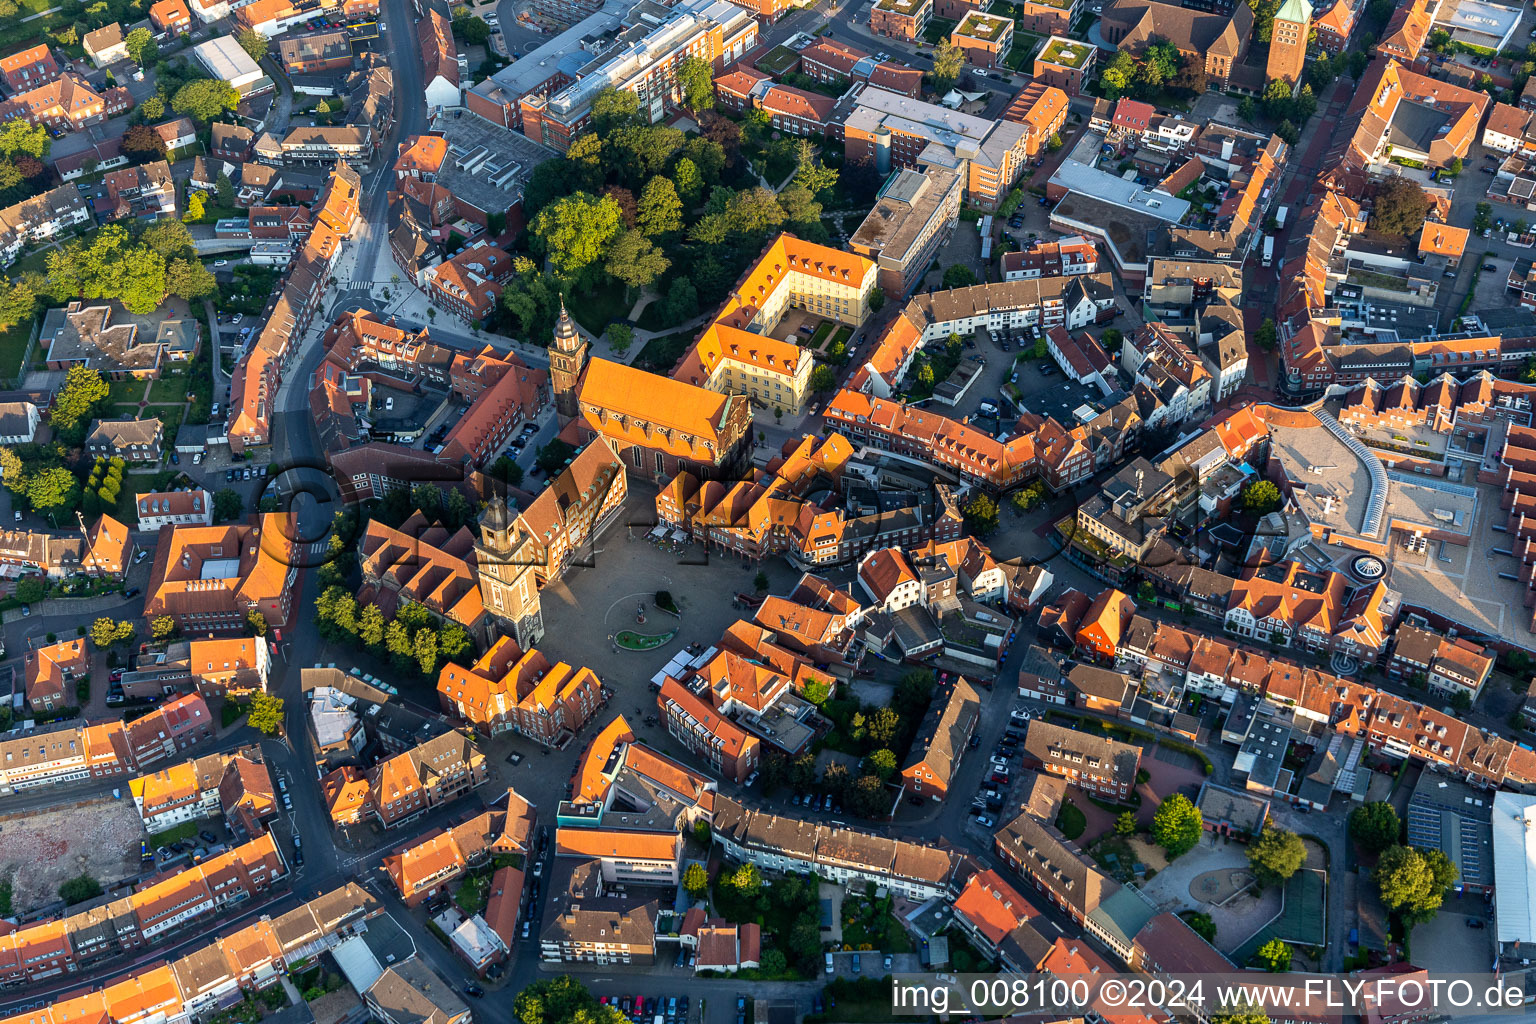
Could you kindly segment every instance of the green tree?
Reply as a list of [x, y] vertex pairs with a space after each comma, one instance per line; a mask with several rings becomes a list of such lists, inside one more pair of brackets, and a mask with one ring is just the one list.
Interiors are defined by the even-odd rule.
[[985, 493], [979, 491], [963, 506], [962, 511], [967, 527], [972, 534], [984, 538], [996, 532], [999, 527], [999, 509], [995, 500]]
[[71, 878], [60, 884], [58, 891], [60, 898], [68, 905], [72, 905], [96, 898], [103, 894], [103, 889], [97, 880], [89, 874], [82, 873], [81, 875]]
[[227, 82], [211, 79], [196, 79], [181, 86], [171, 98], [171, 107], [175, 112], [189, 116], [205, 125], [238, 106], [239, 95], [236, 89]]
[[1367, 854], [1378, 854], [1399, 842], [1401, 831], [1401, 822], [1393, 806], [1387, 801], [1373, 801], [1353, 810], [1348, 819], [1348, 833], [1360, 849]]
[[164, 99], [157, 95], [153, 95], [148, 97], [137, 107], [147, 122], [152, 123], [158, 122], [165, 116], [166, 104]]
[[653, 238], [681, 231], [683, 207], [678, 191], [671, 180], [658, 174], [646, 184], [637, 201], [637, 227], [645, 236]]
[[1278, 336], [1275, 322], [1270, 318], [1265, 318], [1254, 335], [1255, 343], [1264, 351], [1272, 351], [1278, 342]]
[[692, 111], [696, 113], [713, 107], [715, 103], [713, 84], [713, 69], [710, 63], [697, 56], [690, 55], [682, 61], [677, 70], [677, 81], [682, 90], [684, 104]]
[[247, 721], [249, 725], [266, 735], [276, 735], [283, 725], [284, 699], [262, 691], [252, 695]]
[[247, 614], [247, 622], [254, 633], [258, 636], [266, 636], [268, 631], [268, 624], [264, 614], [257, 610], [252, 609]]
[[1122, 813], [1116, 818], [1115, 830], [1117, 835], [1126, 836], [1134, 835], [1138, 830], [1138, 825], [1134, 813], [1127, 811]]
[[935, 92], [941, 95], [948, 93], [958, 79], [965, 62], [965, 51], [944, 39], [936, 45], [932, 55], [933, 64], [931, 79]]
[[616, 1008], [601, 1006], [578, 980], [568, 974], [537, 981], [525, 987], [517, 995], [513, 1004], [513, 1012], [520, 1024], [624, 1024], [624, 1019]]
[[754, 589], [759, 593], [764, 593], [770, 588], [770, 581], [765, 571], [759, 570], [754, 577]]
[[555, 275], [565, 281], [573, 281], [587, 268], [599, 261], [621, 228], [620, 207], [611, 196], [596, 197], [583, 191], [558, 200], [541, 210], [529, 228], [538, 247], [544, 252]]
[[23, 495], [26, 490], [26, 475], [24, 466], [20, 458], [13, 449], [4, 446], [0, 451], [0, 477], [3, 477], [5, 487], [14, 494]]
[[183, 216], [183, 220], [189, 223], [201, 222], [206, 214], [206, 195], [200, 191], [191, 191], [188, 195], [186, 205], [186, 211]]
[[832, 367], [825, 364], [819, 364], [814, 367], [810, 379], [810, 386], [813, 391], [819, 393], [829, 392], [836, 389], [837, 385], [836, 375]]
[[977, 283], [976, 275], [969, 267], [963, 264], [953, 264], [943, 272], [942, 283], [943, 288], [949, 289], [972, 286]]
[[1211, 916], [1207, 913], [1195, 911], [1186, 911], [1181, 915], [1189, 927], [1209, 943], [1214, 944], [1217, 933], [1217, 927]]
[[872, 773], [883, 781], [887, 780], [896, 773], [898, 766], [895, 753], [889, 749], [882, 747], [868, 755], [866, 762]]
[[1192, 849], [1198, 844], [1203, 828], [1203, 820], [1200, 812], [1185, 795], [1177, 793], [1163, 800], [1155, 812], [1151, 828], [1152, 840], [1164, 849], [1171, 861]]
[[483, 20], [464, 11], [453, 18], [452, 23], [453, 35], [458, 39], [472, 45], [484, 45], [489, 38], [491, 33], [489, 25]]
[[168, 261], [176, 259], [196, 259], [196, 253], [194, 241], [185, 223], [175, 218], [159, 218], [144, 226], [139, 233], [139, 243], [158, 253]]
[[1261, 515], [1277, 510], [1281, 504], [1281, 495], [1277, 486], [1269, 480], [1258, 480], [1249, 484], [1243, 489], [1242, 496], [1244, 507], [1251, 512]]
[[815, 148], [808, 139], [801, 138], [797, 146], [797, 170], [794, 177], [794, 183], [801, 186], [814, 197], [818, 197], [834, 189], [838, 180], [838, 170], [823, 166], [816, 157]]
[[16, 585], [15, 594], [17, 600], [29, 604], [41, 601], [46, 595], [45, 587], [40, 580], [32, 576], [28, 576], [19, 580]]
[[627, 323], [614, 322], [608, 325], [606, 333], [610, 346], [616, 354], [623, 356], [632, 345], [634, 334], [633, 328]]
[[638, 97], [632, 92], [611, 87], [602, 89], [591, 103], [591, 118], [593, 129], [600, 137], [605, 137], [617, 129], [638, 124], [640, 120]]
[[1211, 1024], [1272, 1024], [1271, 1018], [1259, 1006], [1252, 1004], [1238, 1003], [1222, 1006], [1211, 1018]]
[[690, 208], [698, 202], [702, 195], [705, 181], [695, 160], [688, 156], [682, 156], [676, 162], [673, 168], [671, 181], [679, 198], [685, 207]]
[[612, 244], [606, 265], [609, 274], [629, 287], [642, 288], [651, 284], [671, 267], [670, 261], [645, 234], [638, 230], [621, 233]]
[[177, 630], [177, 624], [171, 616], [161, 615], [151, 620], [150, 636], [152, 640], [159, 641], [169, 639]]
[[83, 438], [83, 426], [95, 412], [96, 407], [108, 397], [109, 385], [99, 372], [77, 363], [67, 370], [64, 386], [57, 394], [51, 418], [51, 424], [56, 432], [73, 433], [77, 427], [82, 428], [80, 432]]
[[1422, 187], [1415, 182], [1400, 175], [1393, 175], [1385, 180], [1378, 188], [1377, 195], [1371, 216], [1371, 226], [1385, 235], [1405, 237], [1415, 234], [1423, 226], [1431, 207], [1430, 200]]
[[376, 650], [383, 646], [386, 624], [382, 611], [375, 605], [370, 603], [362, 608], [358, 618], [358, 637], [368, 648]]
[[51, 138], [46, 128], [40, 125], [17, 119], [9, 121], [0, 126], [0, 154], [8, 157], [23, 154], [41, 160], [48, 155], [51, 149]]
[[26, 496], [35, 510], [49, 516], [57, 525], [57, 513], [77, 506], [80, 496], [79, 484], [73, 474], [61, 466], [52, 466], [27, 475]]
[[98, 617], [93, 621], [90, 632], [92, 642], [97, 649], [107, 649], [115, 643], [117, 638], [117, 623], [109, 617]]
[[693, 861], [686, 869], [683, 878], [683, 886], [690, 895], [696, 898], [700, 897], [707, 891], [709, 884], [709, 877], [707, 869], [701, 864]]
[[228, 208], [233, 208], [236, 200], [236, 193], [234, 185], [228, 175], [222, 172], [216, 177], [215, 188], [219, 205]]
[[1135, 59], [1127, 51], [1121, 50], [1108, 63], [1103, 65], [1100, 74], [1100, 90], [1108, 99], [1113, 100], [1129, 92], [1136, 77], [1137, 67]]
[[9, 282], [0, 281], [0, 331], [8, 331], [12, 326], [30, 321], [35, 314], [37, 306], [37, 296], [30, 284], [23, 279]]
[[888, 707], [879, 707], [867, 719], [866, 735], [871, 745], [877, 748], [895, 748], [903, 723], [901, 716], [895, 709]]
[[1292, 959], [1292, 952], [1291, 947], [1278, 938], [1273, 938], [1259, 947], [1255, 955], [1255, 962], [1269, 973], [1284, 973], [1290, 970]]
[[1398, 845], [1384, 850], [1377, 863], [1375, 877], [1382, 900], [1389, 910], [1397, 911], [1408, 923], [1421, 923], [1434, 917], [1442, 902], [1446, 889], [1455, 882], [1458, 872], [1441, 850], [1424, 850]]
[[432, 676], [436, 669], [439, 655], [437, 634], [433, 629], [424, 627], [417, 630], [414, 639], [414, 651], [417, 663], [423, 675]]
[[1247, 854], [1251, 869], [1260, 883], [1266, 885], [1280, 884], [1292, 877], [1304, 864], [1306, 857], [1305, 845], [1299, 836], [1289, 831], [1265, 827], [1258, 838], [1250, 844]]
[[810, 703], [819, 707], [825, 703], [832, 693], [832, 686], [827, 682], [813, 677], [806, 680], [800, 696]]
[[217, 294], [218, 285], [211, 271], [199, 260], [173, 260], [165, 266], [165, 288], [167, 293], [179, 296], [190, 301], [194, 301]]
[[576, 453], [574, 447], [557, 438], [539, 449], [535, 457], [535, 464], [547, 474], [553, 475], [563, 469], [566, 464]]
[[762, 881], [760, 871], [754, 863], [743, 863], [733, 874], [731, 878], [731, 884], [740, 896], [751, 899], [761, 891]]
[[232, 489], [224, 488], [216, 492], [213, 497], [213, 507], [215, 522], [225, 522], [238, 519], [244, 514], [244, 502], [240, 493]]
[[158, 45], [152, 32], [147, 28], [141, 26], [130, 31], [124, 39], [124, 44], [130, 58], [141, 68], [151, 67], [159, 58]]

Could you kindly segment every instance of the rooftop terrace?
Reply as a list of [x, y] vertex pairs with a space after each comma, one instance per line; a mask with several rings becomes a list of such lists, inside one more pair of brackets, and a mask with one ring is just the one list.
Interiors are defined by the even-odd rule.
[[1093, 48], [1091, 45], [1057, 36], [1053, 36], [1046, 41], [1037, 59], [1047, 63], [1074, 69], [1081, 69], [1089, 62]]

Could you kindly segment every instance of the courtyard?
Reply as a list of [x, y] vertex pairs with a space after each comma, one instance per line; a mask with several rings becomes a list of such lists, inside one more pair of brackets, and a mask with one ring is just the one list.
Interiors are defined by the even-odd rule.
[[1281, 912], [1282, 902], [1279, 889], [1257, 891], [1251, 887], [1245, 845], [1206, 833], [1195, 848], [1177, 859], [1140, 886], [1161, 910], [1176, 912], [1194, 910], [1208, 914], [1216, 926], [1215, 947], [1230, 956], [1273, 920]]

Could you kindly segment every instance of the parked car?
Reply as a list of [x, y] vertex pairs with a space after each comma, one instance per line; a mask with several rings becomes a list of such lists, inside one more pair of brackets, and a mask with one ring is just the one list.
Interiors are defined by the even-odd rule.
[[860, 973], [861, 967], [861, 958], [859, 953], [854, 953], [852, 956], [852, 969], [853, 973]]

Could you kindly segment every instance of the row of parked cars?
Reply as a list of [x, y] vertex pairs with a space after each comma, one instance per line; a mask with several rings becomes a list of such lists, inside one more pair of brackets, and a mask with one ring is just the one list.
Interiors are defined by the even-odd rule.
[[1018, 755], [1018, 746], [1024, 737], [1024, 732], [1032, 716], [1028, 710], [1017, 709], [1010, 713], [1010, 722], [996, 749], [989, 760], [991, 770], [972, 803], [970, 813], [976, 816], [978, 824], [985, 828], [995, 827], [997, 814], [1003, 809], [1006, 793], [1012, 781], [1012, 770], [1014, 762]]
[[598, 999], [602, 1005], [613, 1007], [637, 1024], [676, 1024], [687, 1019], [689, 1000], [688, 996], [670, 996], [649, 997], [637, 996], [603, 996]]

